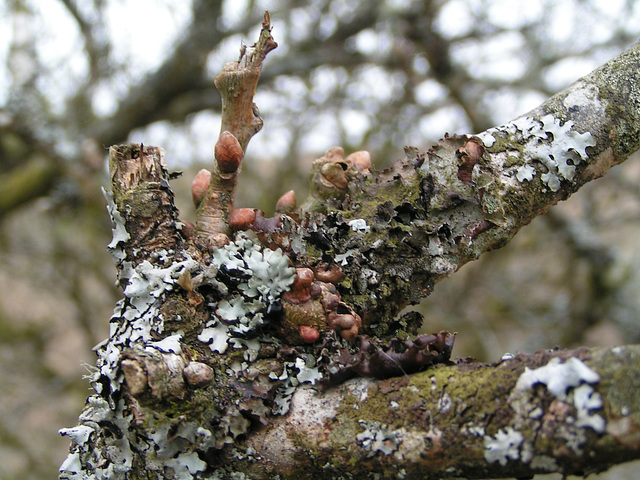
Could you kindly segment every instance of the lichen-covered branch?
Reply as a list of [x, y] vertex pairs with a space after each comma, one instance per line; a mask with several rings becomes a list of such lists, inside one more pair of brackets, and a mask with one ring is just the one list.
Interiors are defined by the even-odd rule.
[[[323, 175], [314, 200], [302, 206], [322, 205], [325, 215], [307, 214], [289, 238], [297, 261], [313, 266], [320, 262], [339, 266], [347, 278], [339, 286], [343, 297], [361, 316], [365, 327], [386, 331], [386, 325], [405, 305], [417, 302], [432, 291], [434, 284], [485, 252], [506, 244], [518, 230], [559, 201], [565, 199], [585, 183], [602, 175], [611, 167], [623, 161], [640, 147], [640, 111], [637, 107], [640, 100], [640, 44], [632, 48], [532, 111], [507, 124], [490, 129], [477, 135], [448, 136], [426, 151], [407, 147], [405, 157], [383, 172], [359, 172], [332, 150], [318, 163]], [[332, 162], [343, 168], [327, 168]]]
[[321, 393], [310, 387], [301, 388], [293, 395], [290, 415], [276, 420], [240, 443], [224, 457], [226, 471], [240, 470], [257, 479], [274, 477], [307, 479], [340, 477], [369, 478], [373, 471], [383, 478], [425, 479], [430, 478], [527, 478], [539, 473], [559, 472], [580, 475], [606, 470], [610, 466], [637, 458], [640, 450], [640, 384], [636, 376], [640, 365], [640, 349], [637, 345], [607, 349], [540, 352], [534, 355], [507, 356], [496, 364], [469, 363], [452, 366], [441, 365], [422, 373], [381, 381], [361, 377]]
[[164, 158], [164, 150], [156, 147], [146, 147], [140, 143], [127, 146], [110, 147], [109, 155], [112, 193], [105, 194], [114, 203], [110, 208], [110, 214], [121, 216], [122, 224], [114, 218], [114, 225], [120, 230], [114, 230], [114, 237], [109, 247], [114, 251], [123, 247], [122, 256], [116, 260], [126, 260], [137, 264], [159, 250], [174, 250], [179, 246], [182, 239], [180, 232], [181, 227], [173, 200], [174, 196], [168, 182], [169, 178]]
[[637, 150], [640, 140], [639, 49], [638, 45], [525, 116], [477, 135], [449, 136], [424, 153], [407, 147], [405, 157], [383, 172], [376, 171], [367, 152], [346, 153], [336, 146], [312, 164], [310, 197], [297, 209], [291, 191], [279, 202], [277, 215], [267, 219], [259, 209], [232, 209], [240, 162], [257, 125], [251, 101], [262, 60], [272, 45], [267, 16], [255, 56], [243, 52], [237, 71], [253, 70], [223, 87], [232, 97], [216, 147], [214, 171], [197, 175], [192, 188], [194, 203], [200, 204], [196, 229], [179, 222], [161, 149], [138, 144], [110, 149], [112, 193], [106, 195], [114, 224], [112, 250], [124, 293], [110, 321], [110, 337], [97, 347], [97, 365], [91, 376], [93, 391], [76, 427], [60, 431], [72, 439], [71, 453], [60, 469], [63, 479], [127, 479], [314, 478], [344, 476], [368, 479], [372, 471], [402, 478], [495, 477], [553, 471], [569, 473], [595, 471], [638, 456], [640, 423], [637, 347], [545, 353], [504, 359], [495, 365], [450, 361], [455, 335], [445, 331], [413, 337], [423, 318], [413, 311], [398, 317], [401, 308], [429, 294], [434, 284], [483, 253], [506, 243], [524, 224]]

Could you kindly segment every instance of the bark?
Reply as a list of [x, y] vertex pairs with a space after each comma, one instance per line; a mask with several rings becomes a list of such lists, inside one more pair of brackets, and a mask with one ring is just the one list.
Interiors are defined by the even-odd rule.
[[[112, 193], [106, 195], [115, 230], [111, 245], [124, 294], [113, 313], [110, 338], [97, 347], [98, 363], [91, 379], [95, 393], [88, 400], [77, 427], [60, 431], [72, 439], [71, 453], [62, 466], [60, 478], [316, 478], [390, 476], [413, 478], [526, 476], [539, 472], [585, 473], [638, 457], [640, 418], [637, 347], [519, 355], [492, 365], [449, 360], [454, 336], [446, 332], [409, 339], [421, 322], [419, 314], [398, 312], [432, 292], [433, 285], [483, 253], [507, 243], [523, 225], [636, 151], [640, 132], [639, 44], [524, 116], [478, 135], [449, 136], [425, 152], [407, 147], [406, 157], [381, 173], [371, 166], [365, 151], [346, 156], [338, 146], [312, 164], [310, 198], [298, 209], [283, 201], [287, 212], [266, 219], [260, 210], [231, 211], [238, 165], [217, 155], [196, 229], [179, 222], [161, 149], [139, 145], [111, 147]], [[217, 83], [224, 99], [239, 95], [220, 141], [245, 147], [258, 129], [252, 99], [257, 77], [252, 74]], [[257, 59], [257, 70], [271, 48], [267, 16], [260, 40], [246, 58]], [[203, 241], [202, 224], [214, 217], [224, 219], [212, 242]]]
[[[294, 394], [290, 414], [275, 420], [266, 428], [236, 444], [236, 451], [224, 459], [232, 468], [248, 472], [252, 478], [273, 478], [277, 474], [292, 478], [331, 478], [350, 475], [354, 478], [370, 478], [373, 471], [383, 478], [527, 478], [537, 473], [559, 472], [581, 475], [602, 471], [613, 465], [638, 458], [640, 439], [638, 428], [638, 387], [637, 372], [640, 367], [640, 347], [629, 346], [609, 349], [540, 352], [534, 355], [505, 356], [504, 360], [494, 364], [473, 363], [436, 367], [421, 373], [377, 381], [370, 378], [357, 378], [320, 394], [311, 387], [302, 387]], [[596, 373], [594, 383], [573, 376], [584, 366]], [[568, 385], [581, 383], [590, 404], [582, 403], [580, 392]], [[537, 373], [540, 384], [530, 388], [526, 380], [532, 371]], [[553, 394], [551, 383], [543, 384], [545, 374], [561, 385]], [[567, 390], [573, 390], [573, 394], [563, 397]]]

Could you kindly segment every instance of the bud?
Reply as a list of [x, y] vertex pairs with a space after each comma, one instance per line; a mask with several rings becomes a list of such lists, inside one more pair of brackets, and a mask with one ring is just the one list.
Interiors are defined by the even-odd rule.
[[319, 339], [320, 335], [319, 331], [315, 328], [311, 326], [305, 325], [299, 325], [299, 333], [302, 340], [306, 343], [314, 343]]
[[206, 194], [210, 181], [211, 175], [210, 171], [203, 169], [197, 173], [192, 182], [191, 186], [191, 190], [193, 202], [196, 207], [198, 207], [204, 198]]
[[219, 168], [221, 172], [226, 174], [235, 173], [239, 168], [241, 160], [243, 159], [244, 153], [236, 137], [230, 131], [223, 131], [215, 147], [214, 154]]
[[372, 166], [371, 157], [369, 151], [360, 151], [354, 152], [347, 157], [344, 161], [350, 162], [358, 172], [364, 173], [368, 173], [368, 169]]
[[256, 209], [248, 208], [241, 208], [232, 211], [229, 215], [228, 223], [230, 228], [234, 231], [241, 230], [245, 230], [249, 228], [254, 221], [256, 217]]
[[296, 273], [294, 281], [290, 291], [284, 293], [283, 298], [289, 302], [295, 304], [305, 303], [310, 300], [311, 296], [310, 290], [314, 279], [314, 274], [311, 269], [302, 267], [304, 268], [296, 268]]
[[191, 361], [183, 370], [183, 374], [188, 384], [194, 387], [202, 387], [207, 385], [212, 382], [214, 375], [213, 369], [210, 366], [200, 362]]
[[295, 191], [291, 190], [281, 196], [276, 205], [275, 211], [279, 213], [283, 213], [290, 212], [294, 210], [296, 206], [296, 200]]
[[348, 180], [347, 175], [345, 169], [348, 167], [342, 162], [331, 162], [323, 165], [320, 171], [322, 176], [332, 185], [336, 187], [341, 190], [345, 190], [348, 186]]

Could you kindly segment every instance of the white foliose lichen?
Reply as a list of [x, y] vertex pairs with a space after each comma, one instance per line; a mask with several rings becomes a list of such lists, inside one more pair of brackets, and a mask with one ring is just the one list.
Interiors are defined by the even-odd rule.
[[175, 458], [166, 459], [163, 463], [163, 467], [165, 466], [173, 469], [175, 480], [192, 480], [197, 473], [206, 470], [207, 464], [198, 457], [197, 453], [192, 452], [190, 453], [181, 453]]
[[[132, 468], [133, 458], [130, 442], [135, 441], [130, 429], [132, 416], [123, 416], [124, 404], [121, 400], [114, 409], [101, 397], [95, 395], [88, 398], [88, 403], [80, 417], [81, 426], [69, 429], [61, 429], [59, 433], [70, 437], [73, 449], [59, 469], [59, 479], [64, 480], [124, 480], [128, 471]], [[100, 422], [108, 422], [113, 424], [123, 436], [104, 436], [100, 445], [91, 445], [88, 439], [94, 431], [99, 434], [102, 429]], [[84, 464], [87, 460], [92, 467], [91, 471], [85, 470]]]
[[290, 264], [290, 260], [280, 249], [272, 250], [263, 247], [258, 243], [243, 235], [239, 234], [234, 242], [215, 250], [212, 256], [212, 263], [230, 273], [241, 277], [244, 281], [239, 284], [239, 288], [247, 297], [258, 298], [265, 302], [271, 302], [275, 300], [290, 287], [294, 280], [295, 270]]
[[535, 174], [535, 170], [530, 164], [526, 164], [519, 167], [516, 173], [516, 177], [519, 182], [522, 182], [526, 180], [529, 181], [533, 180]]
[[573, 421], [575, 427], [590, 427], [599, 434], [605, 431], [606, 423], [603, 417], [592, 412], [603, 407], [602, 396], [590, 386], [599, 382], [600, 378], [597, 372], [593, 371], [578, 358], [572, 357], [563, 363], [556, 357], [549, 361], [545, 366], [535, 369], [526, 368], [519, 378], [516, 384], [516, 390], [525, 392], [530, 390], [537, 384], [545, 385], [548, 391], [559, 400], [573, 405], [576, 411], [576, 417]]
[[279, 249], [274, 251], [263, 247], [258, 243], [240, 233], [234, 242], [215, 250], [212, 256], [212, 264], [218, 269], [233, 278], [238, 284], [235, 292], [224, 292], [227, 298], [209, 306], [215, 309], [215, 316], [207, 322], [198, 337], [200, 341], [207, 343], [213, 352], [224, 353], [234, 336], [245, 336], [257, 332], [266, 322], [266, 317], [283, 293], [289, 289], [295, 278], [295, 269], [290, 266], [289, 258]]
[[488, 148], [492, 147], [495, 143], [496, 139], [492, 133], [493, 132], [495, 132], [499, 129], [489, 129], [489, 130], [482, 132], [477, 135], [476, 136], [481, 139], [485, 147]]
[[358, 232], [367, 233], [370, 231], [370, 227], [368, 226], [366, 221], [363, 219], [356, 219], [348, 222], [348, 224], [351, 228], [353, 231]]
[[121, 243], [124, 244], [130, 239], [130, 234], [127, 232], [124, 219], [118, 211], [114, 201], [113, 193], [106, 190], [107, 189], [102, 188], [102, 192], [107, 202], [107, 209], [112, 221], [112, 241], [108, 244], [108, 248], [118, 260], [122, 260], [124, 258], [123, 253], [119, 247]]
[[94, 429], [90, 427], [82, 425], [71, 428], [64, 428], [59, 430], [60, 435], [68, 436], [73, 443], [77, 445], [83, 445], [87, 442], [89, 438], [91, 433], [93, 433]]
[[[70, 437], [73, 449], [60, 468], [59, 478], [67, 480], [116, 480], [125, 479], [133, 466], [133, 448], [140, 452], [160, 451], [171, 441], [166, 437], [158, 442], [151, 440], [145, 441], [138, 437], [132, 424], [133, 415], [125, 415], [124, 401], [114, 394], [121, 389], [123, 375], [120, 369], [120, 356], [125, 348], [136, 346], [166, 353], [175, 357], [181, 352], [182, 333], [178, 332], [158, 341], [154, 340], [164, 331], [164, 320], [159, 313], [163, 295], [175, 288], [181, 275], [187, 270], [194, 271], [199, 268], [198, 263], [188, 257], [181, 259], [173, 259], [171, 252], [159, 251], [146, 260], [135, 265], [127, 260], [121, 247], [129, 238], [122, 219], [109, 195], [105, 194], [114, 223], [113, 239], [109, 246], [120, 265], [120, 281], [124, 286], [124, 298], [116, 304], [110, 325], [110, 338], [95, 347], [98, 358], [95, 372], [91, 379], [96, 395], [90, 396], [80, 418], [80, 426], [68, 429], [61, 429], [60, 434]], [[202, 471], [207, 465], [189, 452], [180, 452], [178, 456], [166, 457], [158, 469], [171, 468], [175, 479], [191, 480], [196, 472]], [[113, 436], [103, 435], [105, 423], [111, 424], [119, 433]], [[95, 444], [90, 440], [94, 431], [96, 435]], [[103, 379], [107, 380], [107, 388], [105, 392]]]
[[[520, 117], [509, 123], [486, 131], [478, 135], [486, 147], [490, 148], [496, 141], [495, 136], [512, 135], [521, 135], [523, 144], [523, 155], [527, 158], [526, 162], [516, 170], [515, 177], [519, 182], [532, 181], [538, 171], [543, 183], [552, 191], [558, 191], [563, 180], [570, 181], [574, 179], [577, 165], [583, 161], [588, 161], [587, 147], [594, 147], [596, 143], [590, 132], [579, 133], [575, 128], [574, 122], [570, 120], [563, 122], [552, 115], [548, 114], [538, 118], [526, 116]], [[542, 164], [542, 168], [538, 166], [538, 162]]]
[[[125, 409], [122, 399], [113, 409], [104, 398], [96, 395], [89, 397], [87, 406], [79, 419], [84, 425], [70, 429], [63, 429], [59, 432], [70, 437], [73, 449], [61, 466], [59, 478], [63, 480], [123, 480], [127, 478], [133, 466], [133, 448], [146, 459], [146, 468], [150, 471], [160, 472], [165, 475], [172, 471], [171, 478], [183, 480], [192, 480], [208, 466], [193, 450], [194, 446], [206, 451], [213, 446], [211, 432], [202, 428], [195, 422], [185, 422], [178, 425], [150, 418], [148, 428], [149, 435], [141, 438], [132, 424], [133, 415], [124, 415]], [[92, 445], [87, 440], [94, 431], [98, 436], [108, 422], [119, 435], [102, 435], [98, 443]], [[84, 467], [85, 462], [90, 469]]]
[[361, 252], [357, 249], [349, 249], [344, 253], [335, 255], [335, 259], [336, 263], [340, 263], [343, 266], [348, 265], [348, 259], [351, 257], [356, 258], [360, 256]]
[[230, 336], [229, 328], [216, 319], [208, 322], [203, 330], [197, 337], [201, 342], [209, 344], [209, 347], [213, 352], [224, 353], [227, 349]]
[[489, 463], [499, 462], [502, 466], [506, 466], [509, 460], [518, 460], [520, 457], [520, 446], [522, 445], [524, 438], [522, 434], [511, 427], [507, 427], [498, 431], [494, 438], [488, 435], [484, 436], [484, 458]]
[[[91, 379], [96, 393], [90, 397], [80, 419], [80, 426], [61, 430], [72, 441], [72, 450], [60, 469], [60, 479], [124, 480], [133, 467], [133, 450], [146, 459], [149, 470], [170, 473], [175, 479], [188, 480], [201, 476], [207, 465], [195, 452], [221, 447], [249, 429], [249, 421], [237, 411], [229, 413], [222, 420], [216, 434], [192, 421], [177, 426], [162, 419], [149, 419], [149, 436], [139, 436], [133, 424], [134, 414], [125, 415], [124, 402], [118, 393], [125, 378], [120, 367], [120, 357], [124, 349], [133, 347], [163, 352], [166, 361], [179, 358], [183, 333], [179, 331], [162, 339], [165, 326], [160, 310], [164, 295], [175, 288], [186, 271], [197, 285], [211, 285], [218, 295], [227, 298], [209, 306], [216, 313], [197, 338], [204, 342], [212, 342], [210, 348], [221, 353], [229, 347], [243, 349], [245, 362], [237, 362], [230, 369], [245, 370], [250, 362], [255, 361], [262, 341], [253, 334], [264, 322], [269, 311], [294, 281], [295, 271], [289, 264], [289, 260], [280, 250], [272, 251], [247, 238], [240, 237], [233, 243], [215, 252], [210, 266], [204, 268], [190, 258], [174, 259], [171, 252], [160, 252], [136, 265], [126, 261], [120, 245], [128, 239], [125, 228], [115, 227], [111, 248], [122, 253], [116, 256], [121, 266], [120, 283], [124, 284], [124, 298], [117, 303], [111, 321], [109, 339], [95, 347], [98, 356], [97, 367]], [[300, 383], [314, 383], [322, 378], [311, 356], [286, 364], [281, 376], [286, 381], [279, 392], [280, 408], [286, 412], [288, 399]], [[104, 423], [112, 425], [119, 435], [104, 436]], [[219, 271], [224, 272], [229, 289], [215, 278]], [[124, 224], [119, 219], [114, 205], [114, 222]], [[278, 342], [272, 338], [264, 341]]]
[[392, 429], [387, 426], [374, 421], [372, 422], [359, 420], [359, 426], [365, 430], [355, 436], [358, 444], [368, 452], [367, 457], [373, 457], [378, 451], [385, 455], [390, 455], [396, 451], [403, 440], [402, 432]]
[[[541, 174], [541, 178], [551, 191], [557, 191], [560, 187], [561, 179], [572, 181], [575, 175], [576, 167], [579, 163], [588, 159], [586, 148], [595, 146], [595, 141], [589, 132], [581, 133], [574, 129], [574, 123], [569, 120], [562, 124], [561, 120], [551, 115], [545, 115], [537, 119], [530, 117], [521, 117], [513, 122], [526, 140], [524, 152], [527, 157], [541, 162], [546, 167], [547, 171]], [[519, 175], [524, 176], [519, 169]]]
[[[568, 405], [563, 411], [567, 412], [565, 418], [558, 419], [559, 423], [554, 435], [563, 440], [567, 448], [580, 455], [582, 445], [587, 441], [586, 428], [590, 428], [599, 433], [603, 433], [606, 428], [605, 419], [593, 412], [603, 407], [603, 402], [599, 393], [591, 386], [599, 382], [600, 376], [577, 358], [572, 357], [563, 363], [559, 358], [555, 357], [542, 367], [534, 369], [526, 368], [518, 379], [509, 399], [509, 406], [515, 413], [512, 424], [499, 431], [495, 437], [484, 436], [485, 451], [484, 456], [488, 463], [499, 461], [503, 467], [510, 460], [517, 460], [537, 466], [542, 469], [542, 465], [550, 466], [554, 464], [553, 458], [535, 455], [531, 442], [527, 440], [521, 432], [523, 428], [536, 430], [540, 428], [539, 423], [544, 421], [546, 412], [540, 404], [538, 397], [533, 393], [536, 385], [543, 385], [555, 399]], [[554, 413], [553, 418], [557, 417], [558, 413]]]
[[[95, 375], [94, 382], [102, 375], [109, 379], [112, 392], [118, 391], [123, 376], [119, 371], [119, 360], [122, 350], [135, 344], [154, 347], [160, 350], [170, 349], [175, 352], [180, 349], [179, 342], [180, 338], [170, 336], [162, 342], [153, 342], [154, 334], [161, 334], [164, 330], [164, 322], [159, 310], [162, 295], [175, 287], [181, 274], [186, 270], [194, 271], [199, 265], [190, 258], [180, 261], [172, 261], [164, 251], [156, 254], [153, 259], [159, 263], [153, 264], [146, 260], [135, 266], [130, 262], [123, 261], [120, 282], [127, 282], [124, 291], [124, 298], [116, 304], [110, 323], [110, 336], [108, 340], [95, 347], [98, 357], [97, 366], [99, 370]], [[97, 392], [101, 393], [101, 384], [96, 383]]]
[[183, 334], [181, 331], [177, 333], [169, 336], [159, 341], [153, 342], [147, 342], [148, 348], [154, 348], [162, 352], [180, 354], [182, 351], [181, 342]]
[[516, 384], [516, 389], [521, 390], [531, 390], [535, 384], [542, 384], [546, 386], [547, 390], [560, 400], [565, 401], [568, 396], [568, 390], [583, 383], [592, 384], [596, 383], [600, 380], [600, 376], [584, 364], [580, 359], [573, 357], [569, 358], [566, 362], [562, 363], [560, 359], [555, 357], [542, 367], [535, 369], [530, 369], [526, 367], [524, 372], [520, 376]]
[[128, 282], [124, 290], [124, 296], [128, 301], [130, 307], [126, 313], [130, 319], [138, 317], [166, 291], [172, 290], [184, 269], [195, 270], [199, 264], [193, 260], [189, 258], [180, 262], [171, 262], [163, 268], [146, 260], [134, 266], [131, 262], [123, 262], [119, 278]]
[[279, 375], [272, 373], [268, 376], [273, 380], [279, 380], [284, 382], [278, 389], [274, 400], [275, 407], [271, 410], [274, 415], [283, 415], [289, 412], [291, 398], [298, 386], [304, 383], [308, 383], [312, 385], [322, 380], [322, 375], [316, 365], [315, 358], [311, 355], [304, 355], [298, 358], [293, 362], [285, 362], [283, 372]]

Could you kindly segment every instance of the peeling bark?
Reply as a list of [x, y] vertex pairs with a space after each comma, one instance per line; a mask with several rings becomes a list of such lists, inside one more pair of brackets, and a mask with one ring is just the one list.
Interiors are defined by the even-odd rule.
[[[114, 224], [113, 251], [124, 296], [113, 312], [110, 338], [97, 347], [98, 363], [92, 378], [93, 390], [77, 427], [60, 431], [72, 440], [71, 453], [62, 466], [60, 478], [126, 479], [131, 478], [316, 478], [342, 476], [369, 478], [371, 473], [408, 478], [527, 476], [539, 472], [586, 473], [638, 457], [640, 422], [637, 347], [519, 355], [492, 365], [448, 361], [454, 337], [446, 332], [409, 339], [422, 319], [415, 313], [397, 317], [401, 309], [431, 293], [434, 284], [487, 251], [506, 244], [523, 225], [639, 149], [640, 46], [636, 46], [523, 117], [480, 134], [447, 137], [424, 153], [408, 147], [406, 157], [382, 173], [336, 146], [312, 165], [312, 196], [303, 206], [267, 219], [259, 210], [246, 211], [244, 221], [232, 221], [233, 188], [219, 184], [236, 170], [214, 170], [198, 219], [222, 218], [225, 241], [206, 241], [205, 227], [193, 234], [178, 221], [161, 149], [136, 145], [111, 148], [112, 194], [106, 194]], [[233, 76], [233, 98], [222, 125], [245, 149], [258, 124], [252, 102], [257, 75]], [[243, 56], [236, 67], [258, 70], [271, 44], [267, 16], [261, 39], [265, 55]], [[328, 387], [356, 372], [384, 379], [365, 377]]]

